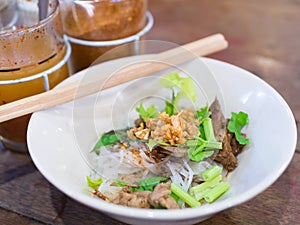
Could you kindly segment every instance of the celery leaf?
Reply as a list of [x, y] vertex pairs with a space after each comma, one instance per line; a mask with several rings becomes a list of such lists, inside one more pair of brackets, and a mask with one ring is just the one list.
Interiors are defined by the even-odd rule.
[[143, 190], [153, 191], [154, 187], [160, 183], [163, 182], [165, 182], [169, 179], [165, 177], [157, 176], [159, 177], [149, 177], [142, 180], [138, 182], [138, 185], [140, 185], [136, 188], [131, 188], [131, 190], [132, 192], [137, 191], [145, 191]]
[[98, 155], [99, 151], [98, 150], [102, 147], [104, 146], [111, 145], [119, 141], [120, 140], [119, 136], [114, 133], [112, 134], [103, 134], [99, 139], [95, 145], [92, 151], [92, 152], [96, 152]]
[[239, 143], [243, 145], [248, 144], [250, 143], [249, 139], [244, 137], [241, 131], [242, 128], [249, 123], [248, 116], [248, 114], [242, 111], [238, 113], [233, 112], [231, 113], [232, 115], [228, 124], [228, 130], [235, 134], [236, 139]]
[[142, 104], [141, 102], [140, 105], [140, 106], [136, 108], [136, 110], [140, 115], [141, 118], [146, 122], [148, 118], [155, 118], [157, 117], [159, 113], [157, 109], [154, 105], [152, 105], [148, 108], [146, 110]]

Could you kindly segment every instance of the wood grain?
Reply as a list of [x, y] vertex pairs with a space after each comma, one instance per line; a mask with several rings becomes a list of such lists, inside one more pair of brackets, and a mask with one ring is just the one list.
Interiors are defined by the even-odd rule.
[[24, 216], [18, 214], [11, 211], [6, 210], [4, 209], [0, 209], [0, 213], [1, 223], [7, 225], [13, 225], [17, 224], [26, 225], [40, 225], [45, 224], [33, 220], [32, 218], [28, 218]]
[[[0, 185], [0, 194], [1, 198], [0, 205], [0, 215], [7, 215], [10, 217], [0, 221], [9, 222], [24, 221], [24, 224], [38, 223], [53, 224], [66, 224], [79, 225], [84, 224], [88, 225], [103, 224], [121, 225], [122, 223], [114, 220], [99, 212], [82, 205], [69, 198], [58, 190], [44, 179], [38, 171], [34, 169], [15, 178], [6, 183]], [[297, 224], [300, 219], [299, 209], [300, 201], [299, 195], [300, 185], [300, 169], [298, 165], [300, 164], [300, 154], [296, 152], [291, 164], [286, 171], [273, 185], [264, 192], [253, 199], [241, 205], [219, 213], [201, 224], [205, 225], [220, 224], [218, 225], [237, 224], [241, 225], [256, 224]], [[12, 159], [19, 154], [6, 151], [8, 159]], [[15, 170], [21, 174], [24, 168], [22, 166], [15, 166]], [[20, 155], [26, 160], [30, 160], [29, 155]], [[4, 162], [4, 157], [0, 157], [0, 164]]]

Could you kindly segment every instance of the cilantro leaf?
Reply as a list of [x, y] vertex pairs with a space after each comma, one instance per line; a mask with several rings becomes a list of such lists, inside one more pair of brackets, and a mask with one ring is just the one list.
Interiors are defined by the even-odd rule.
[[98, 180], [93, 180], [90, 176], [86, 176], [88, 186], [96, 190], [97, 190], [102, 183], [102, 178], [96, 179]]
[[240, 111], [239, 113], [232, 112], [231, 115], [232, 115], [228, 124], [228, 130], [235, 134], [236, 139], [239, 143], [243, 145], [248, 144], [250, 143], [249, 139], [244, 137], [241, 132], [241, 129], [246, 125], [249, 123], [248, 116], [248, 114], [244, 112]]
[[146, 122], [148, 118], [155, 118], [157, 117], [159, 113], [157, 109], [154, 105], [152, 105], [147, 109], [144, 108], [141, 102], [140, 105], [140, 106], [136, 108], [136, 110], [140, 115], [142, 119]]
[[138, 182], [139, 187], [137, 188], [131, 188], [131, 190], [132, 192], [137, 191], [142, 191], [144, 190], [153, 191], [154, 187], [159, 184], [159, 183], [164, 182], [168, 180], [168, 178], [159, 176], [157, 177], [152, 177], [146, 178]]
[[98, 151], [101, 147], [113, 144], [119, 141], [120, 139], [118, 135], [114, 133], [112, 134], [103, 134], [99, 139], [92, 150], [92, 152], [96, 152], [98, 154], [99, 152]]

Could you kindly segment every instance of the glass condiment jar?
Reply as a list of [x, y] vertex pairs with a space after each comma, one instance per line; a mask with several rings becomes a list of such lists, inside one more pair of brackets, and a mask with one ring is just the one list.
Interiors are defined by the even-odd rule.
[[[72, 46], [72, 53], [70, 61], [70, 68], [73, 73], [88, 67], [92, 63], [100, 56], [112, 48], [121, 44], [140, 40], [151, 28], [153, 24], [153, 19], [151, 15], [147, 10], [147, 0], [102, 0], [98, 1], [70, 0], [61, 0], [63, 21], [64, 25], [64, 32], [67, 34]], [[121, 51], [105, 60], [131, 55], [139, 48], [129, 46], [128, 49]]]
[[[47, 7], [47, 13], [46, 18], [40, 20], [39, 15], [38, 0], [14, 0], [12, 1], [5, 1], [5, 5], [0, 6], [0, 101], [0, 105], [4, 104], [26, 97], [43, 92], [48, 90], [69, 76], [67, 61], [71, 52], [70, 45], [64, 40], [59, 4], [58, 0], [49, 0]], [[30, 115], [10, 120], [6, 122], [0, 123], [0, 136], [1, 140], [6, 147], [13, 150], [23, 152], [27, 150], [26, 139], [26, 131]], [[6, 20], [1, 19], [5, 17]]]

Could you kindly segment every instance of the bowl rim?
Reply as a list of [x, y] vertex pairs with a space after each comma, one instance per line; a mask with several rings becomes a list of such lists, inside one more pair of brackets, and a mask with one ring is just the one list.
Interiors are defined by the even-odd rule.
[[[117, 205], [100, 200], [88, 195], [71, 191], [57, 182], [55, 178], [43, 168], [35, 154], [30, 150], [31, 142], [29, 138], [30, 134], [27, 136], [29, 151], [31, 158], [38, 169], [46, 179], [61, 191], [73, 199], [87, 206], [95, 209], [107, 214], [115, 215], [140, 219], [163, 220], [181, 220], [191, 218], [208, 216], [248, 201], [265, 190], [275, 182], [279, 178], [289, 165], [293, 157], [296, 148], [297, 140], [297, 128], [293, 114], [290, 108], [281, 95], [272, 87], [262, 79], [247, 71], [241, 68], [231, 64], [213, 59], [202, 57], [205, 64], [213, 66], [215, 65], [220, 66], [230, 67], [235, 70], [239, 71], [242, 76], [249, 76], [266, 87], [276, 98], [281, 104], [285, 106], [289, 119], [290, 117], [293, 131], [293, 136], [291, 137], [291, 147], [290, 154], [287, 161], [283, 162], [279, 170], [275, 173], [270, 174], [263, 180], [254, 187], [248, 190], [242, 194], [230, 197], [230, 199], [225, 199], [219, 202], [218, 201], [211, 204], [207, 204], [200, 207], [175, 210], [164, 210], [146, 209], [132, 208], [130, 207]], [[34, 113], [31, 118], [29, 123], [28, 130], [30, 129], [32, 122], [39, 113]], [[73, 79], [82, 75], [88, 70], [86, 69], [72, 76]], [[99, 64], [92, 67], [100, 66], [102, 64]]]

